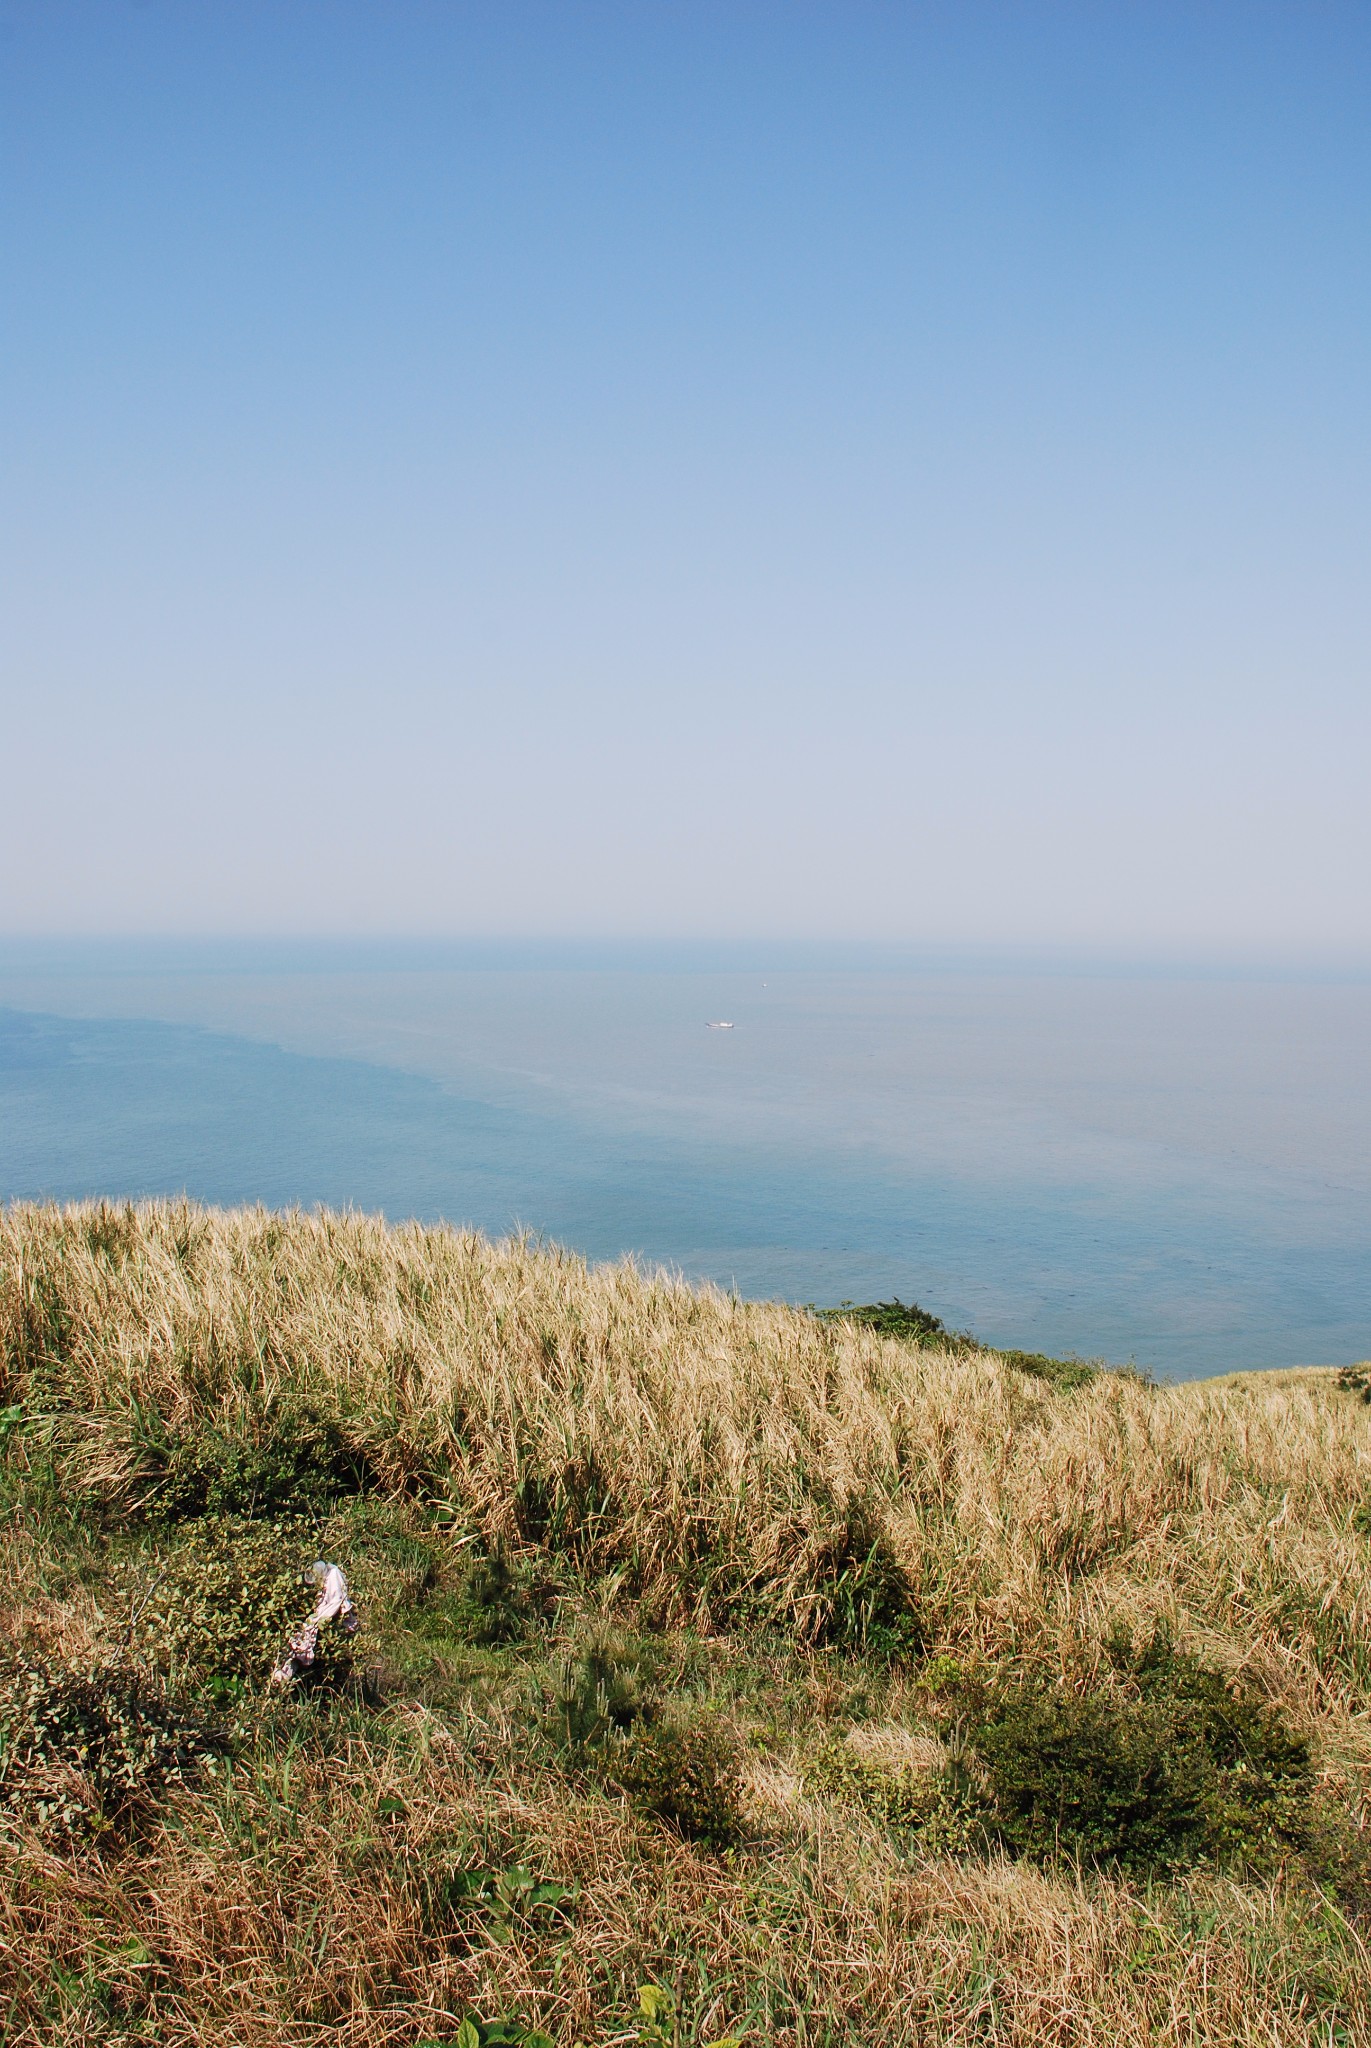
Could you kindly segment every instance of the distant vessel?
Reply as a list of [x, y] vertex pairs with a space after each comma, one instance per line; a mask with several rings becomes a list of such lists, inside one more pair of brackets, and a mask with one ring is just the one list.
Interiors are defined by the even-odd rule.
[[735, 1028], [733, 1022], [728, 1020], [709, 1020], [706, 1027], [713, 1030], [730, 1030]]

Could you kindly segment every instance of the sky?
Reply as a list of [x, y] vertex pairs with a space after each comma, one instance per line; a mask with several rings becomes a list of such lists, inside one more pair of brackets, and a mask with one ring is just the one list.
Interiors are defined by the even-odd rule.
[[0, 933], [833, 939], [1205, 959], [1371, 963], [1371, 377], [1371, 10], [1357, 5], [747, 0], [146, 0], [0, 0], [0, 571], [4, 578]]

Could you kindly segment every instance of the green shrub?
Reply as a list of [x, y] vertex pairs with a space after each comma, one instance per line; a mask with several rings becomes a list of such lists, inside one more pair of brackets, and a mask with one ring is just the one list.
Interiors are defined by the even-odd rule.
[[1363, 1921], [1371, 1914], [1371, 1827], [1364, 1807], [1353, 1789], [1344, 1787], [1340, 1797], [1332, 1788], [1320, 1787], [1311, 1797], [1300, 1829], [1303, 1865], [1310, 1877], [1336, 1899], [1346, 1913]]
[[923, 1349], [945, 1350], [963, 1356], [976, 1351], [986, 1352], [1018, 1371], [1066, 1391], [1088, 1383], [1098, 1376], [1099, 1366], [1077, 1359], [1063, 1359], [1018, 1349], [1001, 1349], [981, 1343], [971, 1332], [950, 1329], [940, 1317], [914, 1303], [905, 1304], [896, 1298], [889, 1301], [871, 1304], [842, 1303], [838, 1308], [815, 1311], [821, 1320], [850, 1322]]
[[870, 1304], [855, 1304], [847, 1300], [835, 1308], [816, 1311], [821, 1320], [848, 1321], [876, 1332], [924, 1347], [941, 1348], [945, 1345], [970, 1344], [973, 1340], [961, 1333], [950, 1331], [940, 1317], [914, 1303], [906, 1304], [895, 1298], [889, 1301]]
[[348, 1445], [338, 1425], [303, 1408], [264, 1417], [257, 1435], [230, 1434], [208, 1426], [165, 1442], [155, 1453], [160, 1470], [147, 1499], [154, 1515], [171, 1521], [206, 1516], [270, 1517], [319, 1511], [338, 1498], [364, 1491], [370, 1478], [364, 1458]]
[[1161, 1632], [1140, 1653], [1118, 1640], [1110, 1648], [1120, 1683], [1073, 1690], [1031, 1677], [1000, 1684], [976, 1708], [970, 1739], [988, 1782], [1000, 1835], [1014, 1851], [1040, 1860], [1063, 1853], [1140, 1872], [1186, 1867], [1201, 1861], [1258, 1865], [1298, 1843], [1312, 1787], [1308, 1751], [1264, 1702], [1174, 1647]]
[[1314, 1782], [1308, 1744], [1289, 1730], [1280, 1715], [1247, 1684], [1229, 1681], [1192, 1654], [1177, 1652], [1166, 1630], [1158, 1630], [1142, 1650], [1130, 1656], [1124, 1644], [1113, 1650], [1142, 1699], [1162, 1708], [1172, 1723], [1172, 1741], [1202, 1757], [1211, 1772], [1206, 1796], [1207, 1830], [1205, 1853], [1212, 1858], [1258, 1861], [1300, 1841]]
[[1044, 1354], [1012, 1349], [1005, 1350], [995, 1349], [993, 1353], [1001, 1362], [1030, 1377], [1038, 1379], [1064, 1392], [1086, 1385], [1097, 1378], [1101, 1367], [1078, 1358], [1062, 1359]]
[[914, 1834], [925, 1852], [941, 1855], [963, 1855], [986, 1848], [991, 1820], [982, 1791], [964, 1761], [960, 1744], [954, 1741], [947, 1761], [933, 1768], [863, 1756], [846, 1742], [830, 1741], [822, 1745], [804, 1769], [807, 1789], [855, 1805], [895, 1834]]
[[126, 1832], [147, 1816], [172, 1788], [190, 1785], [227, 1750], [226, 1737], [195, 1704], [177, 1697], [152, 1675], [122, 1661], [86, 1671], [67, 1669], [36, 1655], [9, 1658], [0, 1668], [0, 1804], [49, 1835], [71, 1840]]
[[707, 1710], [684, 1718], [678, 1717], [640, 1728], [627, 1740], [614, 1772], [637, 1810], [673, 1824], [688, 1838], [721, 1847], [736, 1838], [740, 1827], [741, 1770], [739, 1746], [732, 1728], [715, 1712]]
[[1104, 1692], [1074, 1695], [1060, 1688], [1026, 1682], [998, 1694], [975, 1734], [976, 1751], [988, 1774], [1000, 1833], [1014, 1852], [1042, 1860], [1061, 1852], [1086, 1860], [1140, 1869], [1194, 1862], [1203, 1851], [1206, 1833], [1205, 1795], [1208, 1778], [1191, 1748], [1172, 1749], [1170, 1720], [1161, 1710], [1121, 1702]]
[[[310, 1616], [317, 1591], [305, 1575], [306, 1563], [315, 1553], [308, 1534], [300, 1525], [227, 1518], [184, 1526], [160, 1571], [144, 1566], [145, 1591], [135, 1582], [128, 1587], [134, 1639], [147, 1658], [176, 1681], [208, 1684], [214, 1689], [264, 1684], [290, 1632]], [[308, 1680], [311, 1688], [341, 1684], [353, 1673], [351, 1641], [331, 1626], [323, 1629]]]
[[917, 1828], [926, 1820], [937, 1801], [936, 1773], [912, 1764], [886, 1762], [863, 1756], [842, 1740], [829, 1739], [815, 1753], [806, 1764], [804, 1776], [808, 1790], [853, 1803], [888, 1827]]
[[958, 1697], [967, 1689], [968, 1671], [965, 1661], [946, 1651], [939, 1651], [927, 1658], [921, 1665], [917, 1675], [920, 1689], [933, 1696], [948, 1694]]

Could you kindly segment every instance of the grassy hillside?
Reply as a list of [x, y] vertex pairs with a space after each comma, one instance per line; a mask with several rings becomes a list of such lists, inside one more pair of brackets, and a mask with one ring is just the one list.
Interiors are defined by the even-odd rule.
[[[1354, 1375], [1257, 1376], [1164, 1390], [1113, 1374], [1045, 1376], [1042, 1362], [756, 1303], [535, 1246], [347, 1217], [158, 1206], [12, 1209], [0, 1218], [0, 1505], [5, 1585], [0, 1685], [0, 2028], [7, 2043], [325, 2043], [796, 2043], [1371, 2043], [1371, 1410]], [[324, 1643], [316, 1684], [282, 1698], [264, 1683], [286, 1627], [310, 1608], [298, 1574], [317, 1555], [343, 1563], [366, 1618], [357, 1641]]]

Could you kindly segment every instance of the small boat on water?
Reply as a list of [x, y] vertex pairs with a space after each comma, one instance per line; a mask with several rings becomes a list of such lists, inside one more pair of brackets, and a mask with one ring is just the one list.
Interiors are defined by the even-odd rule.
[[734, 1023], [729, 1020], [709, 1020], [706, 1027], [712, 1030], [730, 1030], [735, 1028]]

